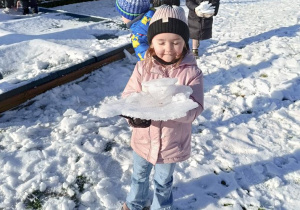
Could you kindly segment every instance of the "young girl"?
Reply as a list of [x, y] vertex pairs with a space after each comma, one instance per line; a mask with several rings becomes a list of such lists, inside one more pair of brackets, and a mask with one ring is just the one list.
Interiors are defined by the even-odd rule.
[[191, 150], [191, 129], [193, 120], [203, 111], [203, 75], [201, 71], [197, 66], [195, 59], [189, 51], [188, 40], [189, 42], [189, 32], [184, 11], [181, 7], [164, 5], [156, 10], [150, 22], [148, 33], [148, 42], [151, 43], [146, 55], [145, 60], [137, 62], [134, 71], [125, 88], [122, 96], [125, 97], [132, 93], [142, 91], [142, 82], [160, 78], [177, 78], [180, 85], [186, 85], [191, 87], [193, 91], [190, 98], [198, 103], [198, 107], [192, 110], [188, 111], [186, 116], [178, 119], [165, 121], [144, 120], [135, 118], [129, 118], [128, 122], [133, 128], [131, 143], [133, 150], [133, 170], [131, 188], [126, 200], [122, 208], [124, 210], [140, 210], [146, 207], [148, 201], [149, 181], [149, 176], [153, 167], [155, 168], [154, 179], [154, 193], [151, 206], [151, 210], [164, 209], [172, 209], [173, 203], [172, 189], [173, 177], [176, 162], [187, 160], [190, 156]]

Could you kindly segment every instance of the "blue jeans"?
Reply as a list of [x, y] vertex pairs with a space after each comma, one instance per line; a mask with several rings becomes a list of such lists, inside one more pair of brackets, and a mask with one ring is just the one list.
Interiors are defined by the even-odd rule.
[[[149, 186], [149, 178], [153, 165], [137, 154], [133, 151], [133, 172], [132, 177], [131, 188], [126, 200], [127, 207], [131, 210], [141, 210], [145, 207], [148, 200]], [[173, 174], [175, 167], [176, 163], [172, 163], [170, 164], [157, 164], [154, 166], [155, 170], [154, 177], [154, 192], [151, 210], [172, 210], [173, 200], [172, 188], [173, 180]]]

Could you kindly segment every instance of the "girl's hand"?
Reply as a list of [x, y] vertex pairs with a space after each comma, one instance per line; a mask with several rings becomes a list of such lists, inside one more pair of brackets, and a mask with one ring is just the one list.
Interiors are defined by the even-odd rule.
[[123, 117], [127, 119], [129, 124], [131, 127], [140, 128], [146, 128], [150, 126], [151, 124], [151, 120], [147, 120], [138, 118], [134, 118], [122, 115], [119, 116]]

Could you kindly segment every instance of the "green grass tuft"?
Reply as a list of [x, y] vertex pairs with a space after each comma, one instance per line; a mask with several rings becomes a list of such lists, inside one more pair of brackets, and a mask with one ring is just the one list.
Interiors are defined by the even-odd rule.
[[76, 184], [78, 188], [79, 193], [80, 192], [83, 192], [84, 190], [84, 186], [88, 181], [87, 177], [80, 175], [81, 176], [77, 176], [76, 179]]
[[233, 206], [233, 204], [228, 203], [224, 203], [226, 204], [223, 204], [223, 206]]
[[43, 193], [41, 191], [37, 190], [28, 195], [24, 202], [26, 210], [27, 209], [42, 209], [42, 203], [41, 199], [43, 195]]
[[266, 78], [269, 76], [267, 74], [263, 73], [259, 75], [261, 76], [259, 77]]

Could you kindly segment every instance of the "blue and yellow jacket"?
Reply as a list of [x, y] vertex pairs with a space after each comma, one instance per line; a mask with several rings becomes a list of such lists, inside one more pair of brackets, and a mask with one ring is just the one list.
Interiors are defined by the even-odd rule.
[[131, 36], [132, 45], [135, 51], [135, 53], [138, 58], [138, 60], [144, 60], [144, 57], [146, 52], [149, 47], [148, 41], [147, 38], [147, 33], [149, 26], [150, 21], [156, 9], [152, 8], [150, 10], [134, 19], [128, 23], [127, 22], [127, 26], [131, 31], [132, 35]]

